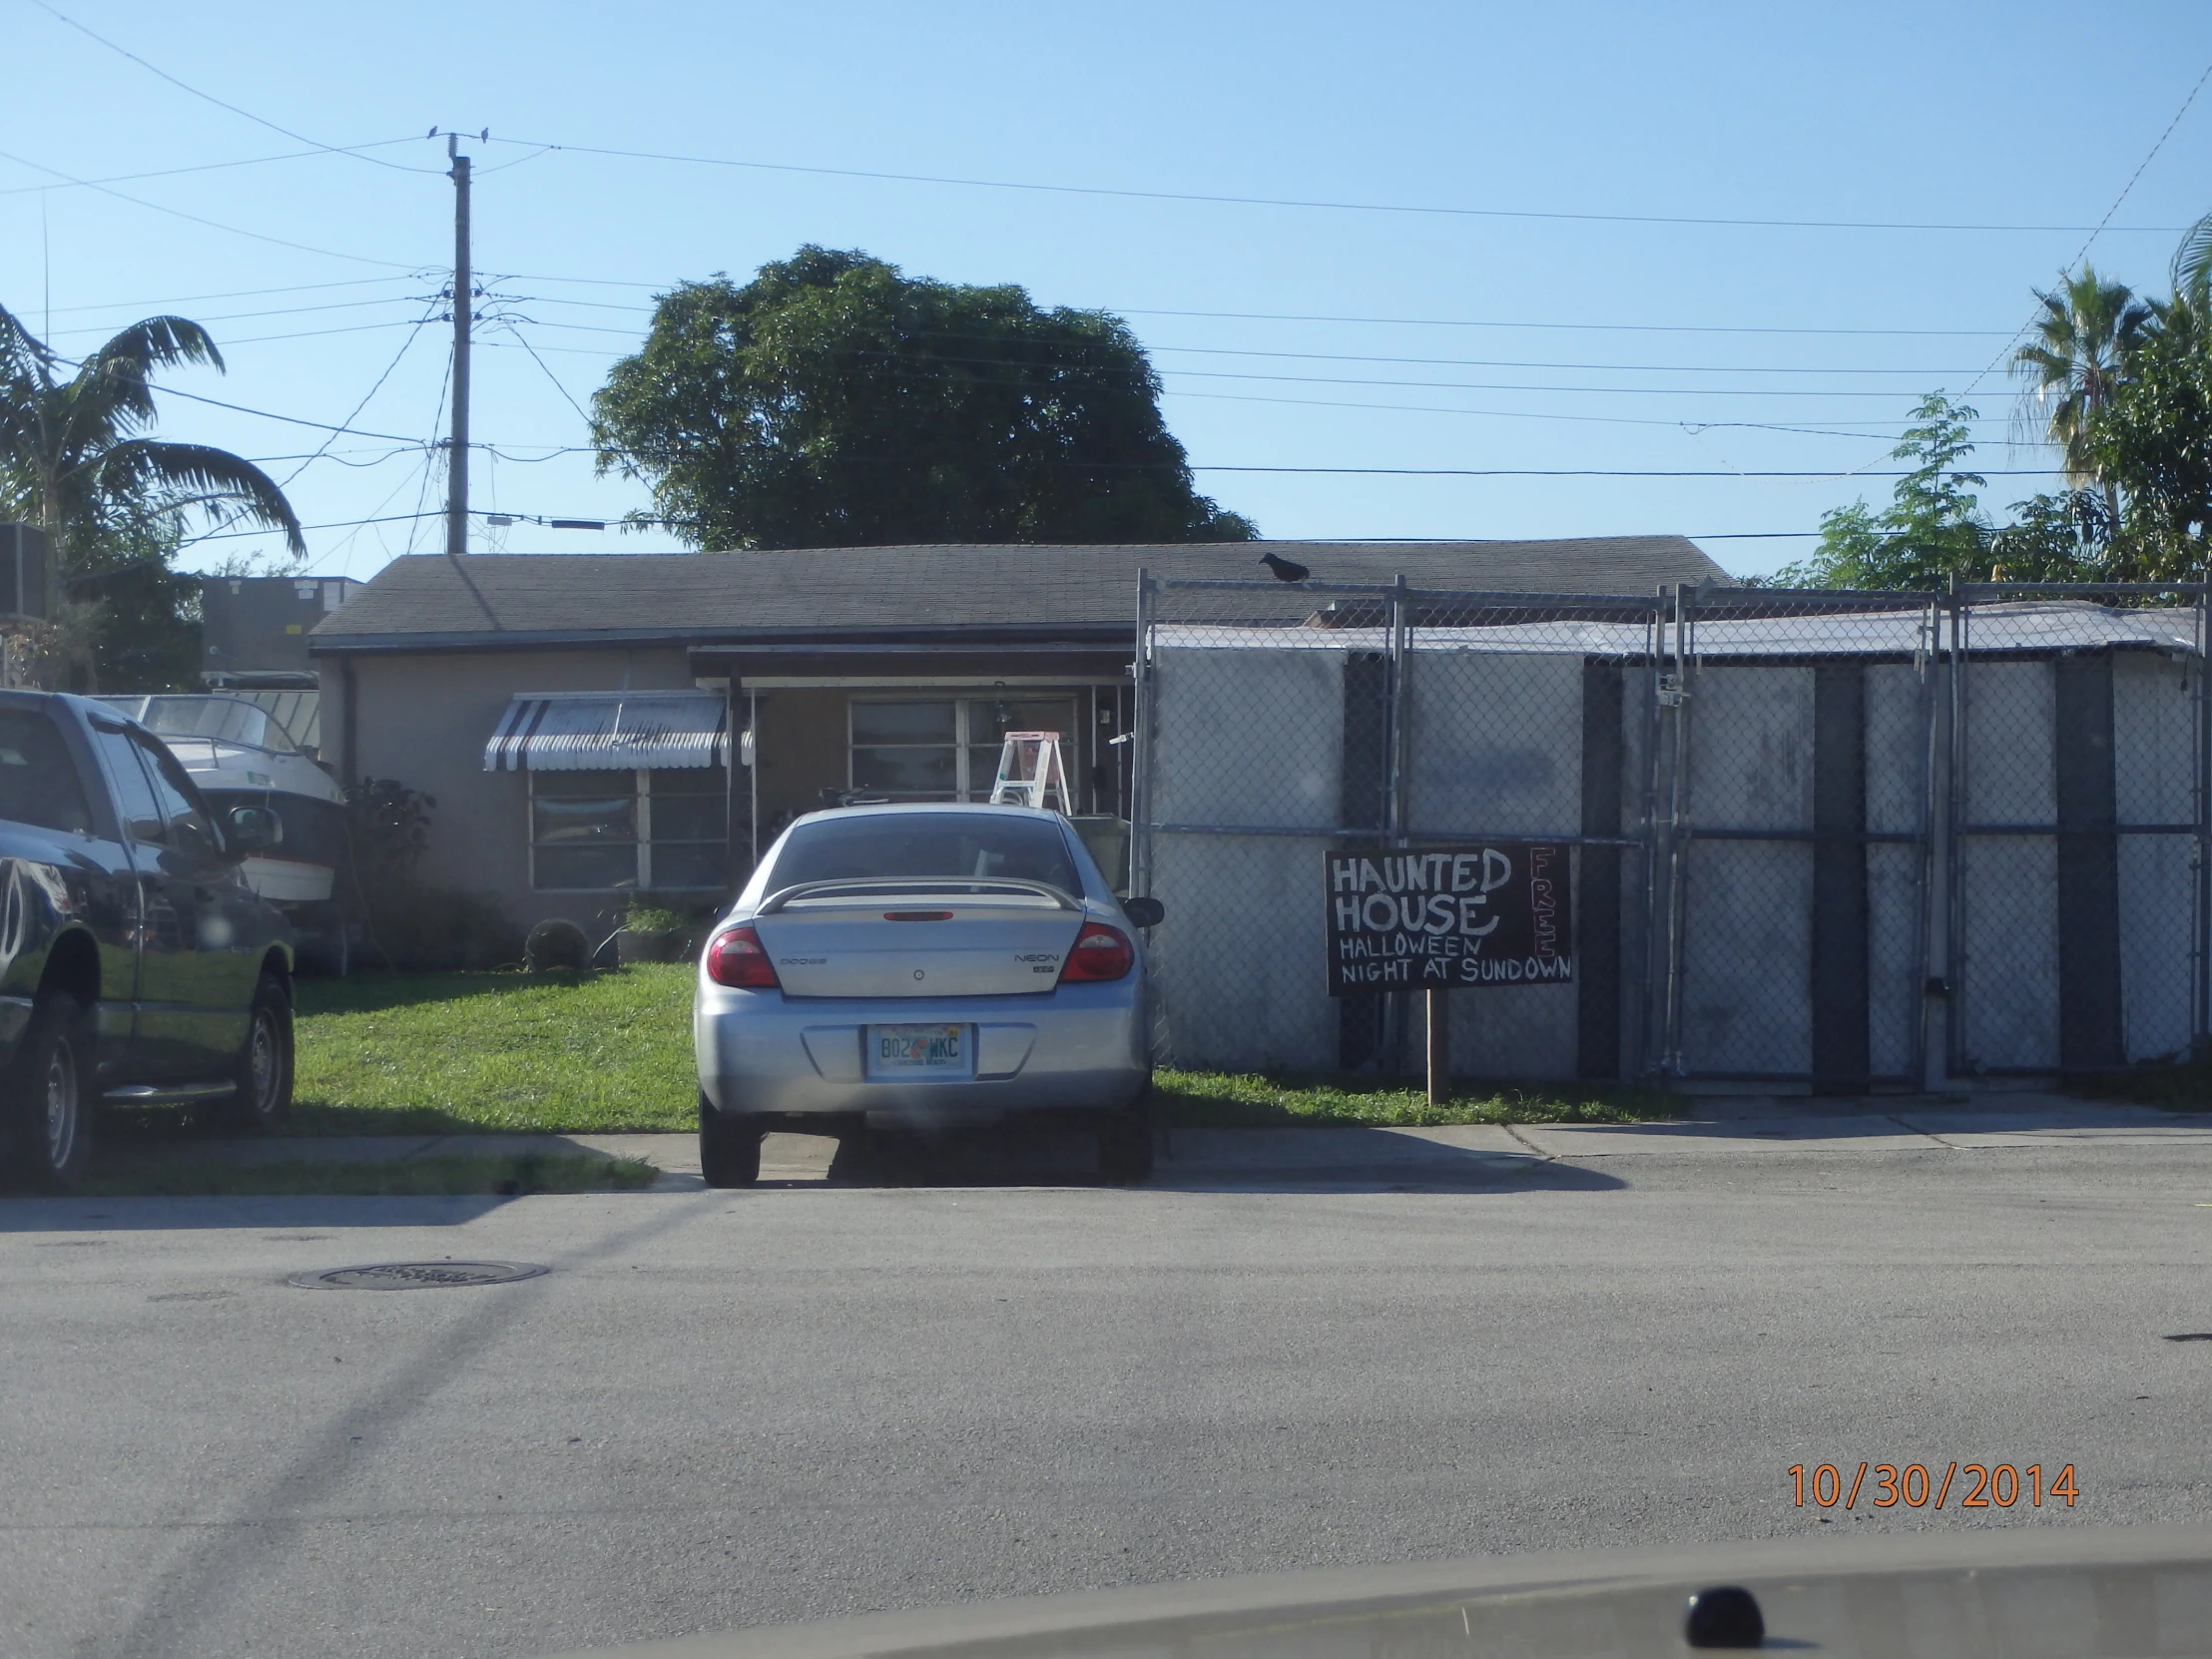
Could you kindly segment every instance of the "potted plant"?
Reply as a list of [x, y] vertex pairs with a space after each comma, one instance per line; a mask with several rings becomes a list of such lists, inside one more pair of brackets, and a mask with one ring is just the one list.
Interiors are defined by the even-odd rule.
[[617, 936], [617, 958], [622, 964], [680, 961], [687, 955], [691, 941], [691, 928], [684, 913], [635, 893], [628, 900], [623, 927]]

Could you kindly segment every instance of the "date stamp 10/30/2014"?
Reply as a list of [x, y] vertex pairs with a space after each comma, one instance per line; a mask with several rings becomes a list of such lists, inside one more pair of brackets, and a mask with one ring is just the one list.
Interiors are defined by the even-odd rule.
[[1951, 1462], [1937, 1470], [1919, 1462], [1900, 1464], [1860, 1462], [1855, 1467], [1830, 1463], [1793, 1465], [1788, 1471], [1795, 1506], [1854, 1509], [1864, 1494], [1873, 1508], [1943, 1509], [1947, 1500], [1957, 1509], [2010, 1509], [2023, 1500], [2038, 1509], [2047, 1501], [2071, 1508], [2080, 1496], [2073, 1464], [2067, 1462], [2047, 1477], [2043, 1463], [2024, 1465]]

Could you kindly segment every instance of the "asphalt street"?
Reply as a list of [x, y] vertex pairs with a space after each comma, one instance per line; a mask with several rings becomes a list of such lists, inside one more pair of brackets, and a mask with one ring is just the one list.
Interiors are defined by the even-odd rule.
[[[789, 1148], [760, 1191], [718, 1194], [677, 1173], [651, 1193], [511, 1200], [0, 1200], [0, 1650], [12, 1655], [519, 1655], [842, 1613], [1239, 1572], [1605, 1544], [1705, 1541], [1887, 1528], [2212, 1521], [2212, 1130], [2087, 1115], [2079, 1123], [1942, 1132], [1892, 1121], [1594, 1132], [1563, 1150], [1490, 1133], [1290, 1144], [1192, 1140], [1140, 1191], [927, 1163], [841, 1186]], [[1875, 1504], [1877, 1473], [1851, 1509], [1794, 1504], [1791, 1466], [1868, 1463], [2072, 1465], [2079, 1498], [1978, 1508]], [[294, 1288], [289, 1276], [356, 1264], [451, 1259], [542, 1263], [550, 1272], [512, 1285], [390, 1292]]]

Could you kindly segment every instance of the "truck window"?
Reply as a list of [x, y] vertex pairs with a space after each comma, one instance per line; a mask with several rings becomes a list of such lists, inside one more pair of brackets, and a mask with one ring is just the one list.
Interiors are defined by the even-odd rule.
[[57, 831], [89, 833], [93, 827], [87, 797], [60, 731], [42, 714], [25, 710], [0, 710], [0, 818]]
[[138, 749], [126, 732], [95, 727], [95, 739], [114, 785], [116, 802], [129, 838], [160, 845], [166, 841], [164, 815], [138, 757]]
[[171, 843], [191, 855], [203, 857], [220, 856], [222, 848], [221, 838], [198, 803], [196, 791], [183, 767], [167, 749], [155, 742], [133, 738], [150, 777]]

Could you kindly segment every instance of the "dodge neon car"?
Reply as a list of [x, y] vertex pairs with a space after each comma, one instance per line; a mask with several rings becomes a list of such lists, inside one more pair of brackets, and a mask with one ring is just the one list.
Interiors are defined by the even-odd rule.
[[988, 1126], [1031, 1115], [1097, 1131], [1102, 1173], [1112, 1181], [1139, 1181], [1151, 1172], [1149, 1005], [1141, 929], [1161, 919], [1157, 900], [1119, 900], [1069, 823], [1054, 813], [1001, 806], [895, 805], [823, 812], [797, 820], [776, 841], [702, 950], [695, 1014], [703, 1172], [714, 1186], [749, 1185], [758, 1179], [762, 1134], [779, 1128], [830, 1134], [859, 1126], [929, 1130]]

